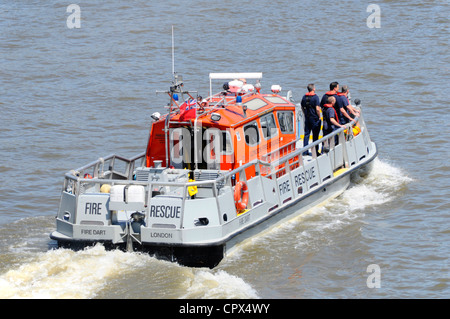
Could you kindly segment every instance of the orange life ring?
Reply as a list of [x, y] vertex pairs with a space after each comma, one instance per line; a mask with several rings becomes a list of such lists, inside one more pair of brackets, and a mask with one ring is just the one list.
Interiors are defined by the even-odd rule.
[[246, 209], [248, 203], [249, 197], [248, 188], [247, 183], [243, 181], [239, 181], [236, 185], [235, 187], [234, 196], [235, 204], [238, 211], [242, 211]]

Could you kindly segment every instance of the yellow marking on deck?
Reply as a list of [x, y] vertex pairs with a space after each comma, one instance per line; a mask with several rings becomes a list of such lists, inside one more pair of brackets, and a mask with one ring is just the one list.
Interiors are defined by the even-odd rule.
[[237, 213], [237, 216], [239, 216], [249, 211], [249, 209], [246, 209]]
[[333, 173], [334, 178], [335, 177], [343, 173], [349, 169], [347, 168], [342, 168], [338, 170]]

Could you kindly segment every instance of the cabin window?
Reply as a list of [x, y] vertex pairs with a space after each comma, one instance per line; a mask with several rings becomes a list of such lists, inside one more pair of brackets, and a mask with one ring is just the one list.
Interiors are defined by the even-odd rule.
[[290, 134], [294, 133], [294, 115], [292, 111], [279, 111], [278, 113], [277, 111], [278, 124], [279, 122], [280, 129], [283, 134]]
[[228, 131], [222, 131], [222, 154], [226, 155], [230, 155], [233, 154], [233, 149], [230, 132]]
[[184, 165], [189, 165], [193, 162], [191, 156], [193, 154], [192, 151], [193, 143], [191, 143], [191, 134], [190, 130], [184, 127], [180, 127], [176, 128], [170, 129], [170, 155], [171, 165], [176, 168], [182, 168], [187, 167]]
[[252, 110], [256, 110], [269, 104], [263, 100], [258, 98], [255, 98], [251, 100], [246, 102], [245, 105], [246, 105], [248, 109]]
[[258, 144], [260, 140], [257, 122], [255, 121], [254, 121], [249, 124], [245, 126], [244, 125], [244, 130], [245, 140], [248, 145], [252, 146]]
[[290, 103], [286, 100], [280, 97], [276, 96], [266, 96], [265, 99], [266, 99], [270, 102], [276, 104], [288, 104]]
[[268, 114], [268, 115], [261, 117], [260, 121], [263, 134], [264, 138], [266, 139], [270, 139], [278, 134], [278, 131], [273, 114]]

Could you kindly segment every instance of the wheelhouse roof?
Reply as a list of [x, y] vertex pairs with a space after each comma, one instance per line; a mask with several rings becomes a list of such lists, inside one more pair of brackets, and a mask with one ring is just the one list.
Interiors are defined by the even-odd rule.
[[[237, 104], [236, 100], [237, 96], [233, 94], [231, 95], [221, 97], [216, 95], [208, 99], [209, 107], [202, 113], [198, 115], [198, 121], [202, 123], [203, 126], [212, 126], [220, 128], [231, 127], [229, 128], [240, 126], [272, 111], [277, 110], [295, 110], [295, 105], [279, 95], [275, 94], [267, 94], [251, 93], [249, 94], [242, 95], [242, 102]], [[171, 124], [180, 120], [180, 113], [171, 117]], [[218, 119], [220, 114], [220, 120], [214, 120], [211, 115], [215, 114]], [[194, 119], [190, 119], [189, 122], [196, 120]]]

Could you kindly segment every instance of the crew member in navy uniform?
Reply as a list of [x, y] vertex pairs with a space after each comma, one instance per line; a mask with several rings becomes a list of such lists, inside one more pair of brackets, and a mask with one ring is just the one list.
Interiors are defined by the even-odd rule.
[[351, 122], [355, 117], [359, 117], [360, 115], [359, 111], [353, 108], [353, 107], [350, 103], [348, 97], [349, 90], [347, 85], [343, 85], [341, 91], [341, 93], [337, 93], [342, 102], [342, 105], [346, 113], [343, 113], [343, 117], [345, 121], [345, 123], [340, 122], [342, 123], [340, 124], [345, 124]]
[[337, 82], [331, 82], [329, 88], [330, 86], [330, 90], [324, 94], [321, 100], [321, 104], [320, 105], [322, 109], [324, 108], [324, 104], [329, 103], [328, 98], [332, 96], [334, 97], [336, 102], [335, 101], [334, 108], [335, 108], [339, 123], [341, 124], [345, 124], [345, 120], [344, 120], [342, 111], [346, 112], [345, 111], [343, 107], [343, 103], [341, 99], [338, 95], [339, 89], [339, 83]]
[[[341, 127], [345, 127], [341, 123], [340, 125], [338, 115], [335, 109], [336, 99], [334, 96], [330, 96], [327, 100], [328, 103], [325, 103], [323, 107], [323, 132], [324, 136], [331, 133]], [[338, 137], [336, 134], [335, 139], [335, 145], [339, 144], [338, 143]]]
[[[304, 135], [304, 141], [303, 145], [307, 146], [309, 143], [310, 136], [312, 132], [313, 143], [318, 140], [321, 127], [321, 111], [319, 97], [315, 93], [315, 84], [308, 84], [307, 88], [309, 92], [305, 94], [302, 99], [301, 104], [302, 109], [305, 116]], [[319, 148], [317, 144], [316, 149], [316, 154], [319, 155]], [[303, 154], [306, 155], [307, 151]]]

